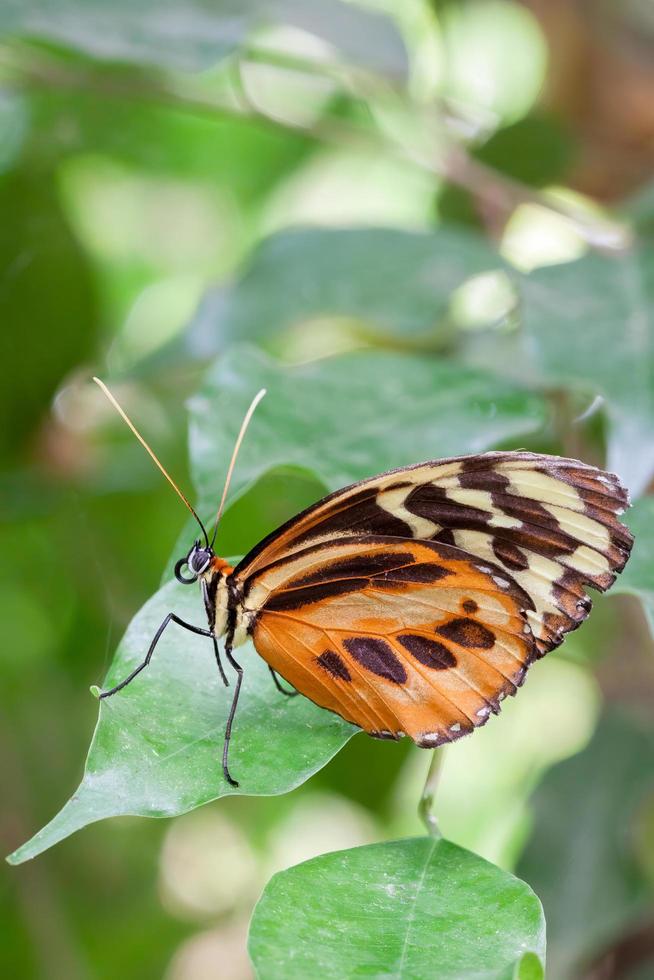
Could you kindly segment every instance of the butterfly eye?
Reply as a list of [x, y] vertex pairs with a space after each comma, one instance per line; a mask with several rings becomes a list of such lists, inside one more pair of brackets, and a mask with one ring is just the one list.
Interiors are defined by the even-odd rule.
[[199, 575], [207, 569], [211, 561], [213, 554], [210, 549], [201, 549], [196, 546], [188, 558], [189, 569], [193, 572]]
[[[177, 581], [183, 584], [193, 584], [197, 579], [197, 575], [190, 566], [188, 556], [185, 556], [176, 563], [174, 570], [175, 577]], [[182, 570], [186, 565], [192, 573], [192, 577], [187, 577], [182, 574]]]

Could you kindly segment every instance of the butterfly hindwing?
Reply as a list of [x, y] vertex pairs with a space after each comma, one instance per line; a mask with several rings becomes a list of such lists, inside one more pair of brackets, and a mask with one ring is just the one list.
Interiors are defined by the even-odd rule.
[[425, 747], [452, 740], [484, 723], [506, 695], [515, 693], [536, 650], [526, 616], [531, 600], [496, 564], [487, 565], [444, 543], [365, 535], [306, 547], [265, 567], [246, 582], [242, 602], [243, 616], [250, 617], [252, 638], [259, 654], [302, 693], [378, 737], [397, 737], [404, 732]]
[[540, 656], [559, 644], [567, 632], [577, 627], [586, 617], [592, 605], [585, 588], [608, 589], [627, 560], [632, 542], [629, 530], [617, 519], [628, 504], [628, 495], [616, 476], [575, 460], [523, 452], [497, 452], [426, 463], [385, 474], [340, 490], [314, 505], [269, 536], [246, 557], [236, 571], [244, 578], [303, 549], [353, 536], [372, 535], [434, 541], [458, 547], [472, 557], [500, 567], [530, 596], [529, 620]]

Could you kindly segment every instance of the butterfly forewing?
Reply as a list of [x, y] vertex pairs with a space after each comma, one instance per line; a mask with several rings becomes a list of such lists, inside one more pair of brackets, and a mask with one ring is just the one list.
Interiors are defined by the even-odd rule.
[[245, 615], [252, 615], [254, 646], [269, 664], [305, 695], [373, 734], [394, 738], [405, 732], [421, 745], [434, 745], [453, 740], [485, 722], [505, 695], [515, 693], [536, 650], [526, 614], [532, 600], [495, 564], [484, 564], [449, 545], [402, 538], [363, 536], [306, 547], [251, 576], [243, 600]]
[[458, 547], [472, 557], [502, 568], [531, 599], [528, 617], [540, 656], [561, 642], [566, 632], [577, 627], [588, 614], [591, 605], [586, 586], [606, 590], [627, 561], [632, 542], [629, 530], [617, 520], [628, 503], [628, 495], [616, 476], [574, 460], [522, 452], [485, 454], [427, 463], [387, 473], [336, 492], [298, 516], [255, 548], [236, 571], [244, 578], [311, 546], [369, 534], [434, 541]]

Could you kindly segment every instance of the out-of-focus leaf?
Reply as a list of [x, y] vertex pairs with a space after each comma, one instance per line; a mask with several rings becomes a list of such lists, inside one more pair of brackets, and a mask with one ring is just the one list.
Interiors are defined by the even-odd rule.
[[636, 502], [625, 518], [634, 535], [634, 545], [631, 557], [625, 569], [616, 582], [614, 592], [622, 592], [636, 595], [642, 602], [652, 633], [654, 634], [654, 497], [648, 496]]
[[517, 871], [533, 887], [543, 902], [548, 925], [548, 973], [557, 980], [579, 977], [581, 966], [618, 936], [629, 923], [636, 922], [652, 897], [643, 871], [637, 865], [634, 841], [634, 812], [654, 787], [654, 736], [623, 716], [606, 715], [588, 747], [582, 753], [552, 768], [534, 796], [535, 827]]
[[[150, 666], [130, 686], [103, 702], [81, 785], [57, 816], [9, 858], [14, 864], [28, 860], [79, 829], [105, 817], [128, 814], [157, 817], [172, 816], [227, 794], [270, 795], [290, 791], [322, 767], [354, 733], [355, 728], [304, 698], [287, 699], [274, 688], [268, 669], [249, 643], [234, 653], [246, 671], [230, 748], [230, 770], [240, 782], [239, 790], [228, 785], [222, 776], [221, 759], [224, 730], [233, 689], [222, 686], [210, 641], [171, 624], [160, 642]], [[119, 647], [104, 687], [116, 684], [141, 661], [158, 626], [171, 609], [188, 622], [204, 626], [205, 616], [199, 591], [168, 582], [136, 615]]]
[[259, 388], [269, 389], [257, 410], [240, 452], [231, 491], [235, 497], [272, 467], [291, 465], [310, 472], [332, 490], [385, 470], [443, 456], [484, 451], [502, 442], [519, 440], [543, 427], [548, 412], [541, 397], [479, 370], [472, 370], [434, 359], [376, 351], [361, 351], [289, 368], [254, 348], [239, 345], [217, 360], [198, 395], [190, 403], [191, 422], [190, 445], [192, 469], [202, 505], [210, 510], [221, 490], [235, 438], [249, 402]]
[[651, 240], [654, 234], [654, 180], [641, 188], [622, 205], [621, 212], [632, 221], [637, 230], [646, 238]]
[[23, 95], [0, 89], [0, 173], [9, 169], [20, 152], [28, 129], [29, 108], [27, 100]]
[[469, 353], [473, 363], [489, 364], [524, 382], [558, 387], [569, 386], [588, 391], [589, 403], [594, 393], [603, 396], [608, 426], [608, 468], [618, 472], [635, 495], [642, 492], [654, 470], [654, 320], [654, 252], [642, 248], [610, 258], [594, 253], [574, 262], [538, 269], [528, 275], [515, 278], [521, 295], [521, 329], [503, 338], [496, 335], [474, 340]]
[[281, 332], [316, 317], [339, 316], [358, 319], [376, 338], [428, 346], [442, 344], [449, 334], [446, 314], [451, 294], [467, 278], [503, 265], [497, 254], [480, 237], [457, 229], [443, 228], [433, 233], [412, 233], [386, 229], [302, 229], [276, 234], [263, 243], [240, 282], [228, 290], [209, 293], [192, 328], [192, 344], [199, 353], [212, 353], [236, 338], [270, 342]]
[[87, 261], [69, 229], [58, 203], [52, 180], [48, 175], [11, 171], [0, 176], [0, 324], [0, 359], [3, 375], [0, 391], [0, 456], [14, 452], [24, 444], [47, 407], [56, 388], [68, 371], [91, 355], [97, 342], [98, 326], [95, 289]]
[[650, 251], [641, 250], [610, 258], [592, 254], [577, 262], [538, 270], [523, 279], [521, 285], [524, 303], [524, 340], [532, 356], [532, 362], [546, 378], [565, 383], [582, 383], [605, 397], [608, 422], [608, 467], [617, 471], [635, 494], [641, 492], [654, 472], [654, 319], [654, 257]]
[[[565, 131], [558, 120], [550, 116], [535, 114], [497, 131], [482, 145], [472, 151], [472, 155], [487, 166], [529, 186], [540, 187], [563, 180], [572, 158], [571, 134]], [[476, 214], [474, 202], [468, 192], [451, 184], [444, 184], [437, 197], [439, 215], [445, 220], [481, 226], [481, 217]]]
[[151, 64], [167, 68], [198, 71], [208, 68], [235, 50], [254, 29], [266, 26], [289, 25], [314, 34], [335, 47], [349, 61], [393, 75], [404, 75], [406, 68], [406, 53], [398, 32], [389, 18], [338, 0], [312, 0], [311, 5], [299, 0], [167, 0], [143, 0], [136, 4], [128, 0], [67, 0], [54, 4], [48, 0], [5, 0], [0, 13], [0, 33], [25, 35], [64, 44], [93, 57], [108, 60]]
[[305, 980], [308, 976], [339, 980], [344, 977], [384, 977], [396, 980], [482, 978], [540, 980], [544, 976], [545, 922], [540, 902], [526, 884], [471, 853], [442, 839], [416, 838], [329, 853], [273, 876], [255, 910], [250, 930], [249, 949], [259, 980]]
[[494, 133], [485, 144], [474, 151], [474, 156], [487, 165], [529, 186], [540, 187], [562, 180], [571, 161], [572, 151], [571, 140], [572, 134], [565, 130], [559, 120], [552, 116], [534, 114]]
[[138, 91], [139, 78], [114, 67], [110, 77], [126, 96], [101, 94], [86, 89], [73, 91], [37, 90], [31, 93], [30, 104], [33, 124], [30, 136], [30, 152], [41, 160], [57, 160], [78, 154], [102, 155], [148, 173], [197, 179], [224, 186], [229, 196], [245, 206], [263, 196], [277, 180], [287, 175], [306, 150], [308, 144], [302, 135], [278, 131], [248, 119], [214, 117], [210, 119], [179, 111], [177, 106], [144, 104], [128, 94], [133, 90]]

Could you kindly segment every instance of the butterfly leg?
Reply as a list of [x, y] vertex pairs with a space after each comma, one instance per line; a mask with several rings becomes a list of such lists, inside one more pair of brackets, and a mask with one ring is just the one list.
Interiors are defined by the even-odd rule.
[[215, 657], [220, 674], [224, 684], [227, 687], [229, 687], [229, 682], [227, 678], [221, 661], [219, 649], [216, 637], [212, 635]]
[[231, 736], [232, 726], [238, 701], [243, 675], [243, 669], [232, 656], [231, 647], [231, 641], [228, 640], [225, 644], [225, 654], [230, 664], [236, 672], [237, 678], [231, 705], [226, 726], [223, 749], [222, 767], [224, 776], [228, 783], [235, 787], [239, 786], [238, 781], [234, 780], [230, 774], [228, 766], [228, 753]]
[[171, 612], [165, 618], [158, 628], [151, 642], [150, 646], [144, 659], [125, 679], [112, 688], [107, 691], [103, 691], [100, 695], [101, 699], [111, 696], [125, 687], [149, 664], [158, 642], [167, 627], [171, 621], [194, 633], [205, 636], [213, 636], [212, 631], [194, 626], [183, 620], [175, 614]]
[[286, 696], [291, 697], [297, 696], [300, 692], [294, 689], [290, 690], [285, 689], [281, 683], [274, 669], [269, 666], [269, 669], [275, 685], [278, 691]]

